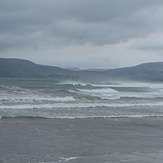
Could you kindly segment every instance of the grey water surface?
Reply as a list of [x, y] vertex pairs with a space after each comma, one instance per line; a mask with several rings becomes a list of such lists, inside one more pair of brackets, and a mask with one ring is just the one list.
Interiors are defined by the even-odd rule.
[[162, 162], [163, 143], [163, 83], [149, 83], [123, 82], [88, 83], [81, 81], [73, 81], [67, 80], [61, 81], [53, 80], [19, 79], [0, 79], [0, 162], [5, 163], [53, 163], [66, 162], [71, 163], [75, 162], [82, 163], [87, 162], [91, 163], [114, 162], [140, 162], [140, 157], [143, 162]]

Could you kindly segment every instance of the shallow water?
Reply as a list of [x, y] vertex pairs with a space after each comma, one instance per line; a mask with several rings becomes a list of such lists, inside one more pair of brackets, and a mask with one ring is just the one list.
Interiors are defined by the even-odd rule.
[[[86, 162], [93, 163], [119, 162], [126, 159], [124, 162], [132, 162], [130, 156], [137, 157], [137, 163], [140, 163], [139, 157], [143, 154], [148, 154], [146, 158], [141, 162], [145, 162], [146, 159], [151, 161], [158, 155], [155, 155], [163, 152], [163, 118], [118, 118], [76, 119], [55, 119], [33, 118], [5, 118], [0, 120], [0, 163], [10, 163], [8, 162], [16, 163], [54, 163], [64, 162], [71, 163], [69, 162], [81, 163]], [[154, 154], [152, 158], [149, 153]], [[163, 157], [159, 160], [162, 163]]]

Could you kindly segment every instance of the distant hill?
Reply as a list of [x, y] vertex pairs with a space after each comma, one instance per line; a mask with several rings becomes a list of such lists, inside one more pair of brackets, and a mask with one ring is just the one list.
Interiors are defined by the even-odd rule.
[[107, 76], [109, 76], [115, 78], [125, 79], [136, 80], [142, 80], [159, 81], [163, 81], [163, 62], [153, 62], [151, 63], [146, 63], [142, 64], [132, 67], [128, 67], [124, 68], [114, 69], [106, 71]]
[[71, 77], [71, 75], [74, 76], [72, 72], [72, 71], [67, 70], [57, 67], [52, 66], [48, 66], [36, 64], [30, 61], [22, 59], [12, 59], [0, 58], [0, 77], [25, 77], [23, 78], [29, 77], [42, 78], [53, 77], [57, 78], [66, 77], [68, 76]]
[[66, 69], [70, 70], [79, 71], [102, 71], [100, 72], [105, 71], [109, 69], [96, 68], [94, 68], [82, 69], [74, 67], [67, 67]]
[[6, 77], [9, 78], [48, 78], [75, 79], [90, 80], [94, 81], [99, 80], [97, 81], [104, 80], [131, 80], [152, 81], [163, 81], [163, 62], [160, 62], [146, 63], [131, 67], [122, 68], [105, 70], [101, 71], [94, 69], [88, 69], [80, 71], [79, 70], [79, 69], [70, 70], [52, 66], [40, 65], [27, 60], [11, 58], [10, 59], [4, 58], [0, 58], [0, 78]]

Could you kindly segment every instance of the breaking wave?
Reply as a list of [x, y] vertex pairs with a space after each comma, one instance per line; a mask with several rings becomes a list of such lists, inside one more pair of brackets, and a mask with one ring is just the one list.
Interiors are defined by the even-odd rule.
[[94, 83], [89, 83], [81, 81], [73, 81], [69, 80], [57, 82], [51, 81], [42, 82], [41, 80], [35, 81], [34, 83], [30, 82], [30, 83], [24, 80], [17, 83], [15, 79], [14, 84], [5, 82], [0, 86], [0, 117], [30, 117], [61, 118], [88, 118], [131, 117], [152, 117], [163, 116], [163, 83], [131, 83], [127, 82]]
[[148, 115], [121, 115], [117, 116], [119, 115], [113, 116], [115, 115], [109, 116], [75, 116], [77, 117], [65, 116], [52, 117], [48, 116], [50, 117], [46, 116], [4, 116], [0, 117], [0, 119], [9, 119], [13, 118], [18, 119], [24, 118], [33, 119], [100, 119], [115, 118], [156, 118], [163, 117], [163, 114], [159, 115], [161, 114], [156, 114], [150, 115], [146, 114]]

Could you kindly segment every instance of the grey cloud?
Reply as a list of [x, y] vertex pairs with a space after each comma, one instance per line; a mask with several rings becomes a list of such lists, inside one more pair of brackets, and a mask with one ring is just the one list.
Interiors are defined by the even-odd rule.
[[[83, 44], [91, 44], [96, 45], [113, 44], [133, 38], [143, 37], [157, 30], [162, 30], [162, 22], [155, 19], [155, 15], [151, 15], [157, 12], [157, 8], [163, 7], [163, 0], [134, 0], [136, 1], [128, 0], [45, 0], [6, 0], [8, 1], [0, 0], [0, 44], [1, 42], [0, 50], [4, 50], [9, 48], [38, 47], [46, 44], [54, 46], [56, 45]], [[155, 8], [152, 11], [151, 8]], [[162, 15], [156, 15], [158, 17]]]

